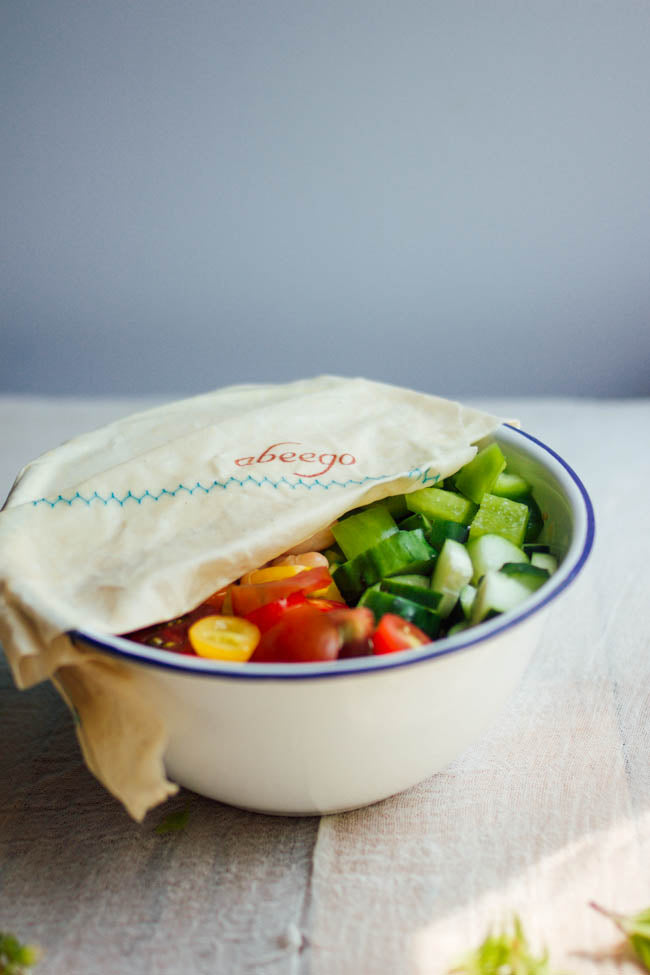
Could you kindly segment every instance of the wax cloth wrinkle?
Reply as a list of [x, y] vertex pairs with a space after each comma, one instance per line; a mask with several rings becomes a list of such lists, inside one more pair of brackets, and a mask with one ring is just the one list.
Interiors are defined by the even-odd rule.
[[136, 696], [125, 668], [102, 666], [102, 655], [74, 645], [65, 633], [83, 628], [108, 633], [123, 633], [182, 614], [224, 585], [311, 538], [351, 508], [389, 495], [414, 491], [456, 471], [476, 453], [476, 443], [499, 427], [500, 418], [441, 398], [359, 378], [325, 376], [282, 385], [235, 386], [143, 412], [67, 442], [29, 464], [19, 476], [0, 515], [0, 637], [19, 687], [52, 677], [81, 720], [79, 733], [88, 766], [137, 820], [174, 790], [164, 777], [162, 760], [166, 743], [164, 720], [146, 706], [146, 684]]

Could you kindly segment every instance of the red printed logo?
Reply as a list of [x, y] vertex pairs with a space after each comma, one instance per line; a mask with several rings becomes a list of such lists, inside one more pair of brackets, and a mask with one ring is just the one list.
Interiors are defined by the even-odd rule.
[[273, 443], [258, 456], [241, 457], [235, 460], [235, 464], [240, 467], [250, 466], [278, 461], [287, 464], [315, 464], [323, 468], [312, 473], [296, 471], [291, 472], [300, 477], [317, 477], [327, 473], [338, 463], [343, 466], [356, 464], [356, 457], [349, 453], [328, 453], [308, 450], [301, 452], [289, 450], [276, 453], [271, 452], [281, 447], [305, 446], [300, 442], [287, 442]]

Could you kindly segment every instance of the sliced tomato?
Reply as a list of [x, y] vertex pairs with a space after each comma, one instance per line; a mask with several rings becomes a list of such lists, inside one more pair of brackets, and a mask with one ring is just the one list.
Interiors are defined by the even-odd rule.
[[[266, 604], [258, 608], [247, 614], [245, 618], [258, 627], [261, 633], [265, 632], [277, 623], [285, 613], [307, 602], [306, 598], [303, 592], [295, 592], [288, 596]], [[310, 600], [310, 605], [314, 602]]]
[[293, 577], [306, 570], [308, 567], [303, 565], [293, 564], [291, 565], [281, 565], [269, 566], [249, 572], [243, 576], [241, 582], [245, 584], [257, 584], [285, 579]]
[[213, 613], [217, 613], [221, 612], [227, 592], [227, 588], [223, 588], [207, 598], [202, 605], [210, 609]]
[[156, 648], [170, 650], [183, 653], [194, 653], [187, 636], [189, 622], [187, 621], [182, 624], [159, 627], [153, 635], [147, 640], [147, 644]]
[[209, 614], [214, 614], [216, 609], [205, 603], [189, 613], [170, 621], [127, 634], [127, 638], [148, 646], [180, 653], [194, 654], [194, 650], [189, 641], [188, 634], [188, 628], [195, 621]]
[[188, 635], [191, 644], [197, 655], [205, 658], [235, 662], [244, 662], [249, 659], [260, 639], [260, 630], [247, 620], [238, 617], [219, 615], [211, 615], [200, 618], [190, 626]]
[[182, 653], [194, 653], [187, 638], [187, 624], [180, 626], [156, 626], [126, 634], [126, 638], [150, 647]]
[[342, 637], [344, 644], [365, 640], [372, 634], [374, 627], [374, 614], [368, 607], [349, 608], [345, 607], [331, 610], [328, 614], [328, 618], [338, 629]]
[[316, 598], [309, 596], [309, 604], [323, 612], [328, 612], [332, 610], [344, 609], [348, 608], [346, 602], [321, 598]]
[[279, 599], [285, 598], [296, 592], [306, 593], [327, 587], [331, 581], [331, 577], [327, 568], [321, 566], [298, 573], [292, 577], [259, 583], [233, 585], [228, 589], [232, 602], [232, 608], [235, 615], [246, 616], [260, 607]]
[[329, 618], [331, 614], [318, 611], [307, 602], [285, 613], [278, 622], [263, 634], [250, 660], [251, 663], [265, 662], [269, 663], [284, 662], [299, 663], [332, 660], [336, 660], [343, 641], [339, 629]]
[[371, 637], [354, 641], [350, 641], [344, 644], [339, 652], [339, 659], [346, 659], [373, 655], [373, 646]]
[[413, 648], [430, 642], [430, 638], [419, 628], [395, 614], [387, 613], [382, 616], [372, 638], [375, 654], [384, 654]]
[[366, 607], [348, 608], [334, 608], [328, 613], [328, 617], [337, 627], [343, 640], [343, 644], [339, 653], [339, 658], [349, 658], [369, 655], [373, 652], [372, 648], [371, 637], [374, 627], [374, 615], [371, 610]]

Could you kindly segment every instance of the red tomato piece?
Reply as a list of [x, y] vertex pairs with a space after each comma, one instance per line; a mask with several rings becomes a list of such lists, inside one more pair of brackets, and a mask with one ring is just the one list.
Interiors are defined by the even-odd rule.
[[372, 634], [374, 627], [374, 614], [368, 607], [349, 608], [345, 607], [331, 610], [328, 614], [328, 618], [338, 629], [341, 634], [344, 644], [365, 640]]
[[184, 615], [173, 620], [158, 624], [127, 634], [127, 638], [148, 646], [173, 652], [196, 655], [189, 640], [188, 631], [191, 624], [201, 618], [215, 613], [215, 604], [210, 601], [214, 598], [210, 596], [208, 600], [195, 609]]
[[209, 596], [202, 605], [209, 607], [213, 613], [221, 613], [227, 590], [226, 587]]
[[244, 584], [232, 585], [229, 589], [232, 601], [234, 615], [247, 616], [253, 611], [266, 604], [288, 596], [296, 592], [306, 593], [326, 588], [331, 582], [331, 577], [329, 571], [326, 567], [321, 566], [298, 573], [293, 577], [256, 584]]
[[332, 660], [336, 660], [343, 641], [339, 628], [329, 620], [330, 614], [315, 609], [307, 602], [285, 613], [278, 622], [263, 634], [259, 643], [250, 659], [251, 663], [265, 662], [270, 663], [300, 663]]
[[373, 635], [374, 654], [384, 654], [413, 648], [431, 642], [429, 637], [419, 628], [395, 614], [385, 613], [382, 617]]
[[328, 614], [328, 618], [336, 625], [343, 640], [343, 645], [339, 653], [339, 658], [347, 658], [365, 656], [372, 653], [371, 637], [374, 627], [374, 615], [371, 610], [366, 607], [349, 608], [344, 607], [331, 610]]
[[126, 634], [127, 638], [139, 643], [158, 649], [163, 649], [175, 652], [186, 653], [194, 653], [187, 636], [188, 624], [185, 617], [180, 621], [168, 624], [158, 625], [128, 634]]
[[347, 604], [339, 601], [315, 597], [309, 597], [309, 604], [323, 612], [328, 612], [332, 610], [345, 609], [347, 608]]
[[373, 655], [373, 646], [371, 637], [360, 640], [352, 641], [345, 643], [339, 652], [339, 659], [346, 659]]
[[[295, 592], [288, 596], [266, 604], [258, 608], [247, 614], [245, 618], [257, 626], [262, 634], [277, 623], [285, 613], [307, 602], [306, 598], [303, 592]], [[310, 599], [310, 606], [312, 602]]]

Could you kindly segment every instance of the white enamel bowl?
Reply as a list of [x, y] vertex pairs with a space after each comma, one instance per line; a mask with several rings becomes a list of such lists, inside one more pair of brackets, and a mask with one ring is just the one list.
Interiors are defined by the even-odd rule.
[[89, 631], [76, 631], [75, 641], [119, 658], [130, 669], [143, 697], [163, 716], [170, 734], [164, 760], [170, 778], [193, 791], [236, 806], [267, 813], [297, 815], [330, 813], [367, 805], [401, 791], [445, 767], [493, 721], [516, 686], [537, 644], [543, 616], [583, 567], [593, 543], [594, 523], [591, 501], [577, 476], [558, 455], [528, 434], [503, 426], [496, 436], [511, 466], [532, 483], [541, 508], [549, 515], [543, 534], [561, 560], [557, 573], [520, 607], [457, 636], [429, 644], [420, 649], [385, 656], [349, 659], [326, 664], [228, 664], [180, 656]]

